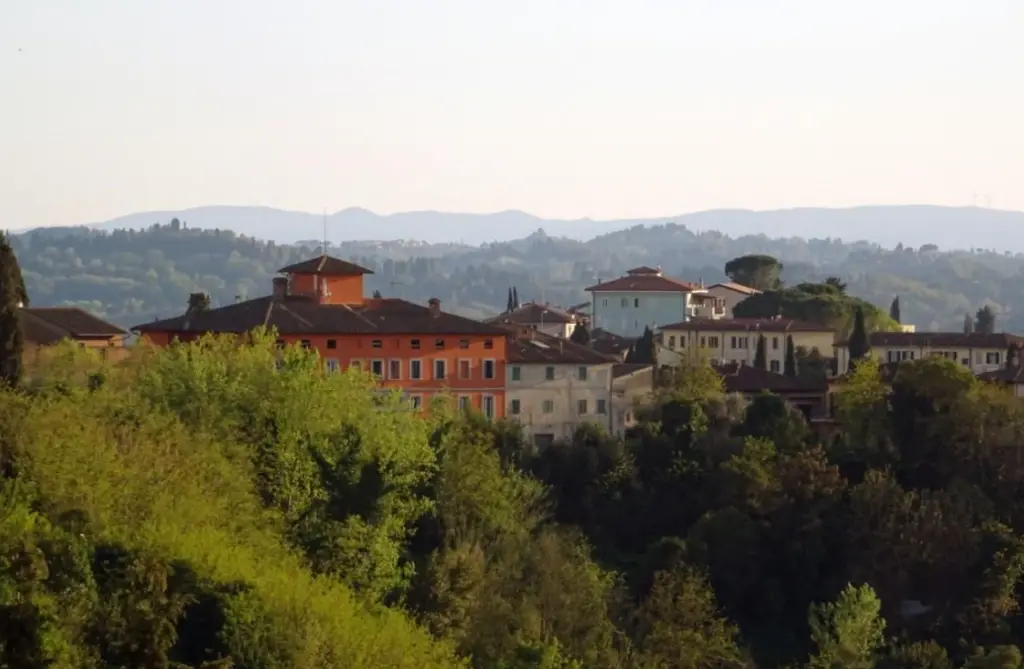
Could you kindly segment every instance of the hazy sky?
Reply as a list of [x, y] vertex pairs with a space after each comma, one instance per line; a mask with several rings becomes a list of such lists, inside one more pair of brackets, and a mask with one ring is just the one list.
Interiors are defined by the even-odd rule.
[[491, 211], [516, 208], [544, 216], [601, 218], [666, 215], [717, 207], [765, 208], [898, 203], [971, 204], [974, 192], [980, 205], [1024, 210], [1024, 0], [515, 0], [0, 0], [0, 226], [12, 228], [91, 222], [137, 211], [219, 204], [259, 204], [310, 211], [360, 206], [383, 213], [416, 209]]

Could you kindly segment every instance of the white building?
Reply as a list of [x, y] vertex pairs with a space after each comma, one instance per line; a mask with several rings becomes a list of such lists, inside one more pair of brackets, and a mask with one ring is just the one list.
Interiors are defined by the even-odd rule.
[[599, 425], [610, 433], [621, 433], [625, 420], [617, 420], [612, 408], [620, 408], [642, 393], [634, 387], [643, 383], [633, 380], [632, 385], [623, 384], [621, 393], [616, 395], [613, 371], [619, 360], [561, 338], [534, 331], [521, 330], [509, 338], [507, 345], [506, 418], [519, 421], [528, 436], [540, 447], [558, 440], [569, 439], [578, 427], [591, 423]]
[[542, 333], [557, 337], [568, 338], [572, 333], [579, 319], [575, 313], [551, 305], [527, 302], [510, 312], [505, 312], [484, 322], [497, 325], [510, 325], [525, 328], [532, 328]]
[[[928, 357], [942, 357], [955, 361], [976, 374], [982, 374], [999, 371], [1005, 367], [1010, 346], [1024, 346], [1024, 338], [1007, 333], [905, 332], [874, 332], [869, 335], [871, 354], [884, 362], [895, 363], [907, 360], [916, 360]], [[848, 339], [835, 343], [835, 353], [838, 363], [838, 373], [843, 374], [850, 370]]]
[[727, 319], [734, 318], [734, 307], [752, 295], [758, 295], [763, 291], [733, 282], [723, 282], [707, 286], [707, 293], [710, 299], [706, 300], [698, 306], [698, 315], [703, 318], [714, 319], [722, 318]]
[[700, 305], [708, 298], [707, 290], [699, 285], [664, 275], [660, 268], [640, 267], [628, 271], [625, 276], [586, 288], [592, 295], [592, 326], [626, 337], [639, 337], [647, 327], [654, 329], [661, 324], [676, 323], [696, 316]]

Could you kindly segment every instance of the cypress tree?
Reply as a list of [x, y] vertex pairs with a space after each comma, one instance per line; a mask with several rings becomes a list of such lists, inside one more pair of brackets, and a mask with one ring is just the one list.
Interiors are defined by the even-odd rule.
[[754, 363], [754, 367], [762, 371], [767, 371], [767, 358], [766, 339], [762, 332], [758, 337], [756, 348]]
[[508, 292], [507, 300], [506, 313], [511, 313], [514, 309], [513, 291], [512, 287], [509, 287]]
[[518, 309], [520, 306], [520, 304], [518, 296], [517, 287], [513, 286], [512, 290], [513, 300], [513, 309]]
[[853, 328], [849, 337], [848, 346], [851, 367], [868, 355], [870, 351], [870, 346], [866, 328], [863, 310], [859, 307], [855, 311]]
[[581, 321], [576, 324], [570, 336], [570, 341], [586, 346], [590, 344], [591, 338], [589, 331], [585, 324]]
[[795, 351], [795, 347], [792, 335], [787, 335], [786, 344], [784, 366], [784, 373], [786, 376], [795, 377], [797, 376], [797, 367]]
[[22, 306], [28, 306], [28, 298], [18, 261], [6, 233], [0, 232], [0, 383], [16, 387], [20, 381], [23, 349], [23, 336], [20, 311]]
[[900, 302], [898, 295], [892, 302], [890, 307], [889, 314], [892, 319], [898, 323], [901, 323]]

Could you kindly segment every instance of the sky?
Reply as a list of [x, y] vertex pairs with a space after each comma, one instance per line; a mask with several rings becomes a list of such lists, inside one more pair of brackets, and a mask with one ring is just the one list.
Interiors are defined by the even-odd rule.
[[3, 0], [0, 12], [0, 225], [12, 229], [97, 222], [133, 212], [218, 204], [259, 205], [314, 212], [360, 206], [381, 213], [415, 210], [483, 212], [519, 209], [544, 217], [603, 219], [658, 216], [723, 207], [762, 209], [870, 204], [986, 205], [1024, 211], [1024, 2], [1019, 0], [525, 0]]

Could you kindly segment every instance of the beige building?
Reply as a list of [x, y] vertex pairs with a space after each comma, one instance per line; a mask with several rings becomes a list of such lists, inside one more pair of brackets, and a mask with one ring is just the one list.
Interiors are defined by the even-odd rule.
[[[1024, 344], [1024, 338], [1005, 333], [986, 334], [982, 333], [930, 332], [875, 332], [869, 338], [872, 355], [884, 362], [892, 363], [934, 356], [944, 357], [953, 360], [979, 374], [1001, 370], [1006, 364], [1006, 355], [1010, 346]], [[848, 341], [838, 341], [835, 346], [839, 374], [849, 371], [849, 358]]]
[[769, 371], [780, 373], [784, 368], [787, 337], [792, 336], [795, 349], [804, 348], [810, 353], [816, 349], [824, 358], [833, 355], [835, 339], [835, 330], [816, 324], [781, 318], [768, 319], [697, 319], [664, 326], [659, 329], [658, 365], [678, 366], [682, 357], [686, 355], [705, 355], [715, 364], [742, 363], [752, 365], [755, 359], [758, 338], [763, 334], [766, 340], [766, 359]]
[[616, 435], [622, 436], [626, 430], [637, 424], [637, 407], [651, 398], [654, 386], [654, 366], [645, 364], [623, 363], [615, 364], [612, 371], [612, 403], [611, 432]]
[[762, 291], [733, 282], [725, 282], [708, 286], [706, 290], [706, 297], [696, 310], [698, 317], [712, 319], [734, 319], [734, 307], [741, 302], [752, 295], [760, 294]]
[[617, 429], [611, 407], [618, 406], [613, 393], [613, 368], [619, 360], [567, 340], [532, 330], [521, 330], [507, 340], [506, 417], [519, 422], [528, 436], [539, 446], [549, 445], [555, 441], [570, 438], [578, 427], [590, 423], [599, 425], [611, 433]]
[[550, 305], [527, 302], [511, 312], [506, 312], [484, 322], [491, 324], [528, 328], [532, 328], [542, 333], [557, 337], [566, 338], [570, 337], [579, 319], [576, 314], [564, 309]]

